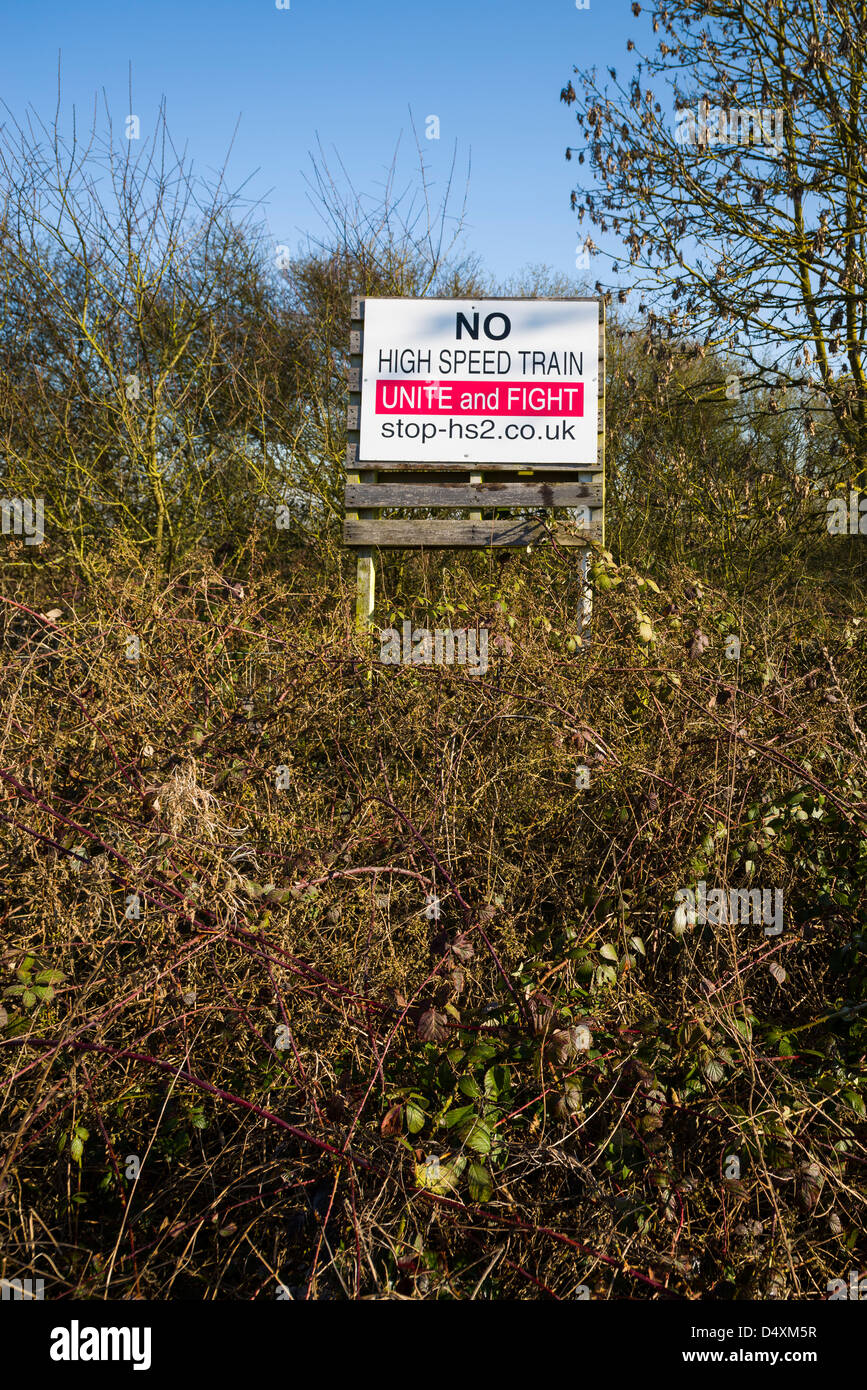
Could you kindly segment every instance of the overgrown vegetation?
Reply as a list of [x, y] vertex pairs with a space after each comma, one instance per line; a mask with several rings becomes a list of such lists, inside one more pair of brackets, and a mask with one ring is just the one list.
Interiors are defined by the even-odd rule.
[[[8, 1268], [46, 1276], [54, 1294], [271, 1298], [280, 1282], [296, 1296], [572, 1296], [580, 1283], [595, 1295], [816, 1296], [848, 1259], [863, 1224], [865, 876], [864, 627], [854, 620], [832, 635], [815, 608], [796, 622], [778, 594], [733, 616], [726, 596], [677, 571], [661, 592], [627, 567], [605, 563], [593, 646], [581, 656], [566, 651], [576, 599], [570, 560], [544, 553], [509, 564], [408, 565], [386, 603], [446, 626], [464, 609], [493, 633], [489, 674], [380, 667], [351, 628], [350, 574], [308, 550], [287, 557], [281, 575], [245, 569], [244, 587], [197, 558], [166, 583], [119, 550], [87, 590], [68, 581], [49, 620], [6, 598], [3, 759], [5, 1032], [4, 1250]], [[782, 887], [786, 929], [773, 939], [755, 924], [674, 928], [675, 891], [698, 882]], [[739, 663], [726, 660], [724, 638], [735, 627], [744, 644]], [[140, 660], [125, 659], [129, 632], [141, 635]], [[590, 787], [576, 790], [576, 766], [590, 768]]]
[[[46, 544], [3, 535], [0, 859], [2, 885], [0, 1276], [44, 1278], [47, 1298], [818, 1298], [855, 1263], [864, 1223], [867, 661], [859, 537], [829, 537], [815, 501], [843, 480], [820, 421], [806, 454], [782, 411], [742, 409], [715, 388], [727, 368], [687, 341], [662, 346], [627, 320], [612, 325], [609, 361], [609, 547], [595, 551], [592, 642], [576, 650], [579, 575], [574, 552], [381, 557], [377, 622], [489, 629], [490, 669], [388, 667], [354, 626], [354, 562], [338, 545], [345, 352], [350, 291], [453, 292], [484, 283], [478, 265], [447, 258], [425, 224], [338, 216], [339, 234], [275, 274], [228, 204], [196, 242], [177, 233], [156, 269], [141, 245], [142, 216], [60, 247], [4, 218], [0, 406], [6, 494], [46, 497]], [[757, 921], [703, 924], [676, 910], [679, 890], [699, 885], [783, 891], [784, 931], [770, 936]], [[526, 292], [569, 293], [542, 267], [523, 277]]]

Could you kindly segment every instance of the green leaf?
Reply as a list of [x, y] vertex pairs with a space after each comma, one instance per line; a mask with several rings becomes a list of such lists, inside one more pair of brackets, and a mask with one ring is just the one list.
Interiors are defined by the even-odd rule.
[[406, 1114], [407, 1126], [410, 1133], [414, 1134], [420, 1132], [423, 1127], [427, 1118], [424, 1111], [415, 1102], [410, 1100], [406, 1106]]
[[497, 1064], [486, 1072], [484, 1078], [484, 1088], [486, 1097], [490, 1100], [495, 1100], [510, 1089], [510, 1075], [508, 1067], [504, 1064]]
[[704, 1076], [714, 1085], [724, 1079], [725, 1073], [724, 1067], [713, 1055], [708, 1049], [702, 1047], [701, 1052], [702, 1059], [701, 1066]]
[[461, 1136], [465, 1144], [474, 1151], [485, 1156], [490, 1152], [492, 1145], [492, 1134], [490, 1129], [484, 1121], [477, 1118]]
[[266, 901], [277, 905], [281, 905], [293, 899], [296, 895], [292, 888], [279, 888], [274, 886], [264, 890], [262, 896]]
[[72, 1138], [70, 1145], [70, 1153], [74, 1162], [81, 1163], [83, 1152], [83, 1141], [77, 1135]]
[[458, 1161], [452, 1164], [441, 1164], [437, 1167], [426, 1162], [416, 1165], [415, 1170], [417, 1185], [433, 1192], [444, 1195], [455, 1188], [461, 1168]]
[[493, 1191], [493, 1183], [490, 1173], [483, 1165], [472, 1162], [469, 1166], [468, 1179], [471, 1198], [477, 1202], [485, 1202], [489, 1200]]
[[441, 1124], [447, 1128], [452, 1128], [467, 1123], [468, 1121], [472, 1122], [476, 1114], [474, 1105], [468, 1105], [455, 1108], [448, 1112], [442, 1117]]
[[611, 961], [616, 962], [618, 958], [616, 949], [611, 943], [606, 943], [599, 949], [599, 954], [605, 959]]
[[458, 1088], [462, 1094], [472, 1100], [479, 1099], [482, 1095], [482, 1090], [478, 1082], [471, 1076], [464, 1076], [459, 1083]]
[[66, 976], [64, 972], [52, 969], [39, 972], [35, 977], [35, 983], [39, 985], [47, 985], [49, 986], [62, 983], [66, 980]]

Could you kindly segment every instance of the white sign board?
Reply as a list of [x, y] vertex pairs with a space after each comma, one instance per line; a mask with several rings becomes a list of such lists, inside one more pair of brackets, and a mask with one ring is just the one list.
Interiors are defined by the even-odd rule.
[[370, 298], [365, 300], [358, 462], [395, 461], [465, 466], [505, 463], [551, 466], [597, 464], [599, 307], [597, 300], [482, 300]]

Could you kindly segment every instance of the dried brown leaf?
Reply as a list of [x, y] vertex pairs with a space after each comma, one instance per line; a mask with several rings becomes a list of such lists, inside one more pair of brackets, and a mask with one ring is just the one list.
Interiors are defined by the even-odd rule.
[[459, 934], [451, 944], [451, 951], [456, 960], [462, 965], [467, 964], [473, 960], [475, 956], [475, 950], [473, 944], [465, 934]]
[[398, 1103], [389, 1108], [382, 1120], [380, 1128], [383, 1137], [393, 1137], [401, 1134], [403, 1119], [403, 1103]]
[[529, 1009], [533, 1032], [537, 1035], [547, 1031], [554, 1017], [554, 1010], [551, 999], [546, 994], [537, 994], [528, 1001]]
[[689, 647], [689, 656], [694, 659], [700, 658], [710, 644], [709, 638], [699, 629], [696, 629]]
[[434, 1008], [430, 1008], [423, 1012], [418, 1020], [417, 1031], [419, 1038], [426, 1042], [442, 1043], [448, 1035], [448, 1029], [445, 1017]]

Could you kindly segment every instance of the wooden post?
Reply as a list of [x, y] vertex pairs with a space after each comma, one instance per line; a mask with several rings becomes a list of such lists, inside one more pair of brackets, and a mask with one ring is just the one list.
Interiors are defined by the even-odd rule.
[[599, 306], [600, 316], [598, 366], [598, 401], [599, 405], [598, 424], [598, 463], [603, 492], [602, 499], [602, 546], [606, 544], [605, 522], [606, 475], [605, 462], [606, 428], [606, 386], [607, 380], [606, 357], [606, 313], [605, 300], [601, 299]]
[[[371, 618], [375, 603], [375, 566], [372, 547], [360, 547], [357, 551], [356, 627], [359, 632], [369, 632], [371, 625]], [[377, 473], [372, 471], [346, 473], [346, 482], [354, 484], [377, 482]], [[373, 509], [362, 509], [346, 513], [346, 520], [374, 519], [379, 513]]]
[[[482, 473], [474, 473], [470, 475], [470, 484], [480, 484], [484, 481], [484, 477]], [[481, 510], [470, 510], [468, 519], [482, 521], [482, 514]]]
[[[347, 460], [357, 458], [359, 435], [359, 422], [363, 332], [364, 322], [364, 297], [352, 296], [350, 308], [351, 327], [350, 338], [349, 403], [347, 423]], [[375, 567], [372, 547], [364, 546], [357, 550], [356, 629], [363, 634], [369, 632], [375, 601]], [[346, 482], [352, 484], [377, 483], [377, 471], [347, 471]], [[373, 519], [379, 516], [379, 510], [367, 508], [345, 513], [347, 520]]]
[[[601, 542], [605, 544], [605, 418], [606, 396], [606, 346], [605, 342], [606, 326], [605, 303], [603, 298], [599, 305], [598, 398], [598, 462], [602, 487]], [[576, 642], [579, 649], [589, 647], [592, 617], [593, 593], [589, 575], [590, 563], [590, 552], [587, 546], [582, 553], [580, 564], [580, 595]], [[583, 475], [589, 479], [590, 475]]]
[[370, 630], [375, 600], [375, 568], [372, 549], [368, 547], [359, 548], [357, 559], [356, 627], [361, 633]]
[[589, 575], [590, 556], [589, 547], [585, 547], [581, 552], [580, 563], [580, 579], [581, 583], [576, 641], [578, 648], [585, 648], [589, 645], [590, 637], [590, 628], [592, 617], [592, 588], [590, 584]]

